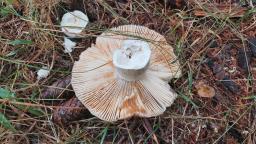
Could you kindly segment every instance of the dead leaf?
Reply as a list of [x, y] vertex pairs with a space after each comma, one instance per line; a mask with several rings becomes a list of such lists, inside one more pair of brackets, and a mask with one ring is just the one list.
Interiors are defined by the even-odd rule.
[[215, 92], [214, 88], [202, 82], [200, 82], [194, 87], [196, 87], [198, 95], [202, 97], [205, 97], [210, 98], [214, 96], [215, 96], [216, 93]]

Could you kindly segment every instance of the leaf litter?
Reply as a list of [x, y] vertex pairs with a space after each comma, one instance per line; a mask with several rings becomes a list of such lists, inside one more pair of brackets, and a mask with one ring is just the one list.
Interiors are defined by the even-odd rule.
[[[42, 105], [56, 99], [62, 99], [61, 103], [52, 103], [55, 107], [51, 110], [44, 110], [48, 115], [38, 113], [35, 115], [27, 113], [20, 114], [2, 102], [1, 110], [18, 132], [17, 136], [5, 134], [1, 141], [8, 141], [20, 139], [20, 142], [28, 143], [37, 140], [43, 143], [55, 143], [59, 140], [64, 141], [79, 141], [91, 143], [108, 142], [144, 142], [145, 138], [150, 144], [155, 142], [164, 143], [189, 143], [212, 143], [223, 134], [232, 121], [238, 120], [234, 127], [220, 138], [219, 142], [231, 142], [238, 143], [242, 140], [255, 143], [255, 107], [248, 113], [239, 118], [247, 106], [255, 105], [255, 98], [243, 99], [244, 97], [253, 96], [256, 92], [256, 86], [255, 82], [256, 72], [255, 48], [252, 44], [256, 34], [253, 15], [250, 10], [245, 12], [246, 17], [241, 17], [240, 10], [235, 13], [225, 20], [220, 14], [212, 15], [210, 11], [206, 13], [208, 5], [203, 6], [204, 16], [197, 17], [188, 10], [197, 10], [200, 4], [211, 3], [210, 7], [214, 6], [212, 1], [198, 3], [179, 1], [169, 1], [155, 0], [142, 2], [136, 1], [106, 1], [105, 5], [96, 1], [75, 0], [62, 2], [56, 1], [46, 1], [36, 0], [35, 10], [40, 15], [40, 23], [37, 24], [22, 20], [17, 14], [6, 13], [5, 18], [0, 20], [1, 38], [14, 41], [18, 40], [12, 45], [1, 41], [0, 45], [2, 48], [0, 52], [1, 57], [15, 51], [14, 55], [8, 57], [9, 62], [1, 59], [0, 78], [0, 84], [4, 86], [11, 86], [16, 93], [16, 97], [24, 99], [29, 102]], [[154, 131], [154, 135], [148, 133], [141, 122], [136, 119], [128, 119], [126, 126], [123, 121], [112, 124], [108, 124], [90, 116], [88, 112], [75, 97], [69, 84], [71, 79], [63, 79], [72, 69], [72, 59], [77, 60], [80, 53], [86, 49], [95, 39], [94, 35], [97, 35], [108, 28], [128, 23], [143, 25], [153, 29], [166, 36], [169, 43], [174, 46], [180, 59], [184, 61], [183, 71], [190, 71], [191, 79], [186, 76], [171, 82], [172, 87], [181, 93], [184, 98], [179, 98], [172, 107], [167, 110], [162, 116], [150, 118], [147, 127], [153, 126], [150, 132]], [[76, 50], [72, 54], [72, 58], [68, 55], [63, 54], [61, 37], [64, 35], [52, 31], [58, 31], [60, 27], [55, 27], [63, 14], [67, 11], [71, 11], [76, 9], [86, 11], [92, 23], [88, 24], [88, 29], [83, 32], [84, 38], [80, 40]], [[16, 59], [30, 65], [36, 65], [40, 62], [46, 64], [51, 63], [53, 50], [57, 57], [52, 69], [63, 72], [54, 71], [48, 79], [40, 81], [38, 86], [33, 85], [33, 70], [28, 67], [14, 63]], [[214, 89], [215, 95], [207, 100], [197, 96], [198, 92], [196, 85], [196, 81], [204, 81], [206, 85]], [[30, 8], [20, 3], [14, 7], [21, 15], [30, 16]], [[32, 134], [19, 134], [25, 129], [30, 128], [33, 123], [37, 123], [31, 128]], [[242, 5], [237, 4], [238, 9], [250, 9], [251, 5], [246, 3]], [[32, 93], [39, 94], [38, 101], [29, 99]], [[96, 136], [107, 128], [105, 138]], [[233, 7], [233, 2], [223, 1], [225, 6]], [[207, 42], [213, 40], [217, 41], [206, 47]], [[241, 33], [248, 41], [243, 38], [239, 37], [237, 33]], [[244, 130], [249, 131], [247, 135], [242, 134]], [[238, 24], [236, 28], [232, 27], [234, 23]], [[133, 134], [130, 138], [128, 130]], [[29, 61], [32, 56], [34, 61]], [[26, 87], [26, 83], [32, 87]], [[26, 112], [26, 108], [20, 110]], [[45, 28], [51, 30], [46, 32]], [[42, 23], [51, 24], [49, 26]], [[221, 5], [220, 1], [216, 2]], [[52, 119], [54, 123], [51, 125]], [[19, 46], [19, 51], [16, 51]]]

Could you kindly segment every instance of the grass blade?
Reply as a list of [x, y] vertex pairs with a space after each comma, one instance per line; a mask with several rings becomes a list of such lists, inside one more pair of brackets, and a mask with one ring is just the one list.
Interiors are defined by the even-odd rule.
[[13, 93], [10, 91], [6, 89], [2, 88], [0, 88], [0, 98], [5, 99], [10, 99], [15, 97], [15, 93]]
[[0, 113], [0, 125], [1, 125], [7, 129], [9, 129], [13, 131], [16, 131], [12, 124], [11, 123], [5, 116], [4, 114]]
[[103, 131], [102, 132], [102, 136], [100, 144], [103, 144], [108, 131], [108, 127], [105, 127]]
[[30, 40], [23, 40], [19, 39], [21, 40], [17, 39], [16, 40], [10, 41], [9, 44], [14, 46], [19, 45], [28, 45], [32, 44], [32, 41]]
[[179, 93], [179, 96], [185, 100], [187, 102], [193, 105], [193, 107], [198, 108], [198, 107], [190, 98], [185, 95], [181, 93]]

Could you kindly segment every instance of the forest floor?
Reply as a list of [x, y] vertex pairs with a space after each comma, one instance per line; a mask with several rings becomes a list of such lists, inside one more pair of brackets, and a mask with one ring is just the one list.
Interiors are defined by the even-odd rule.
[[[187, 1], [175, 0], [47, 0], [2, 0], [0, 5], [0, 143], [48, 143], [159, 143], [224, 143], [231, 144], [241, 143], [256, 144], [256, 139], [256, 6], [254, 0], [237, 1], [201, 0]], [[93, 44], [97, 36], [107, 29], [126, 24], [133, 24], [142, 25], [154, 30], [165, 36], [169, 44], [172, 45], [179, 60], [182, 65], [182, 78], [171, 80], [170, 85], [179, 95], [171, 107], [167, 108], [165, 113], [157, 117], [147, 118], [133, 118], [112, 123], [105, 122], [89, 114], [77, 99], [70, 85], [70, 76], [74, 61], [78, 61], [80, 53]], [[77, 48], [70, 54], [64, 53], [63, 42], [63, 34], [60, 28], [60, 20], [65, 12], [79, 10], [87, 14], [90, 22], [83, 32], [83, 38], [77, 40]], [[37, 81], [37, 71], [45, 66], [50, 68], [50, 73], [48, 77]], [[214, 89], [214, 96], [207, 94], [209, 89]], [[205, 94], [198, 94], [203, 90]], [[207, 88], [202, 89], [202, 85]]]

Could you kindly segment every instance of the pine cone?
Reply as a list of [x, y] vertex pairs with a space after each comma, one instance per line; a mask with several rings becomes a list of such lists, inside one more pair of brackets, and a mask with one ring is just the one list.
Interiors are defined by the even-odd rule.
[[[65, 78], [61, 79], [58, 80], [51, 85], [51, 86], [44, 90], [44, 92], [42, 94], [41, 98], [44, 99], [56, 98], [62, 94], [65, 90], [67, 88], [71, 86], [69, 86], [71, 81], [71, 76], [66, 76]], [[65, 92], [66, 95], [70, 94], [71, 91], [67, 92]]]
[[67, 101], [63, 103], [62, 103], [60, 107], [56, 109], [55, 110], [53, 113], [53, 121], [58, 124], [63, 125], [67, 124], [69, 122], [81, 119], [82, 118], [89, 117], [92, 115], [89, 112], [77, 98], [78, 97], [73, 97]]

